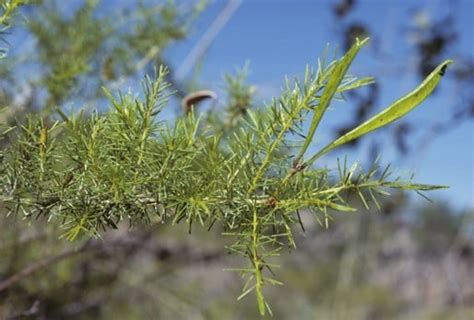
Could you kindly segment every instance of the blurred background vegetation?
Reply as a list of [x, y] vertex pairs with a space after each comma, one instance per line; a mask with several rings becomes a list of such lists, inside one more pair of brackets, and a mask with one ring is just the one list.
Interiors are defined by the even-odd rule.
[[[209, 232], [197, 228], [189, 235], [186, 226], [172, 227], [160, 224], [135, 227], [131, 231], [126, 224], [105, 234], [102, 239], [83, 239], [73, 242], [58, 239], [63, 230], [41, 219], [24, 221], [20, 216], [0, 215], [0, 319], [259, 319], [252, 297], [236, 302], [241, 283], [237, 275], [222, 270], [233, 265], [233, 258], [223, 248], [223, 240], [217, 227]], [[30, 2], [9, 12], [4, 6], [2, 39], [6, 57], [0, 60], [0, 107], [9, 106], [0, 116], [0, 123], [19, 124], [27, 113], [41, 114], [47, 122], [54, 118], [56, 106], [67, 112], [80, 108], [105, 111], [100, 86], [127, 91], [158, 64], [171, 66], [169, 80], [177, 91], [174, 117], [182, 114], [180, 99], [194, 90], [209, 88], [200, 78], [200, 69], [214, 61], [206, 59], [206, 53], [221, 30], [243, 4], [239, 1], [126, 1], [90, 0], [65, 2], [45, 0]], [[381, 205], [380, 210], [367, 211], [362, 208], [355, 214], [335, 214], [331, 229], [326, 230], [313, 221], [304, 221], [305, 232], [300, 232], [298, 250], [286, 252], [278, 259], [282, 267], [276, 271], [286, 286], [267, 289], [275, 319], [474, 319], [474, 208], [454, 206], [435, 198], [431, 201], [415, 202], [402, 193], [396, 193]], [[410, 54], [417, 55], [416, 73], [422, 78], [451, 51], [457, 51], [462, 59], [453, 76], [453, 87], [462, 92], [461, 102], [426, 129], [406, 122], [381, 135], [365, 148], [369, 160], [384, 151], [384, 142], [391, 134], [401, 158], [417, 152], [416, 144], [409, 140], [418, 129], [418, 143], [425, 143], [433, 134], [442, 135], [474, 117], [474, 101], [471, 90], [474, 80], [474, 60], [458, 42], [460, 33], [469, 31], [456, 29], [456, 15], [449, 11], [438, 21], [431, 23], [422, 16], [420, 6], [407, 26], [417, 36]], [[359, 5], [357, 0], [324, 1], [324, 8], [338, 27], [332, 38], [346, 49], [356, 36], [384, 37], [381, 30], [372, 30], [366, 21], [351, 19], [351, 11]], [[258, 87], [245, 83], [245, 77], [228, 75], [222, 83], [224, 96], [218, 103], [234, 111], [233, 117], [261, 104]], [[374, 85], [362, 93], [346, 97], [354, 106], [353, 118], [341, 127], [333, 128], [337, 136], [367, 118], [380, 99], [380, 85]], [[195, 45], [186, 47], [188, 52], [180, 64], [169, 53], [191, 36], [196, 38], [195, 23], [201, 26]], [[354, 144], [346, 153], [355, 152], [361, 146]], [[206, 15], [207, 10], [217, 11], [215, 16]], [[265, 4], [278, 9], [279, 2]]]

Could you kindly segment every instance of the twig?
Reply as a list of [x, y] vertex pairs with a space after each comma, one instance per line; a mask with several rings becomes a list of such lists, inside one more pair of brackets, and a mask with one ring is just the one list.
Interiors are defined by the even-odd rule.
[[241, 0], [229, 0], [226, 6], [222, 10], [194, 47], [191, 50], [185, 58], [176, 73], [176, 78], [181, 81], [188, 74], [192, 67], [204, 54], [208, 49], [211, 44], [217, 35], [230, 19], [236, 11], [241, 4]]
[[122, 247], [134, 249], [129, 252], [137, 252], [137, 249], [144, 250], [154, 254], [158, 260], [166, 260], [174, 256], [175, 261], [190, 262], [207, 262], [221, 258], [221, 251], [209, 251], [197, 252], [190, 247], [186, 246], [178, 246], [174, 244], [165, 245], [161, 245], [153, 247], [149, 247], [148, 243], [151, 235], [151, 231], [142, 233], [138, 238], [134, 238], [131, 234], [121, 238], [107, 242], [90, 240], [85, 243], [79, 248], [65, 251], [61, 254], [44, 258], [26, 267], [17, 273], [0, 282], [0, 292], [5, 290], [26, 278], [37, 272], [72, 256], [78, 255], [90, 249], [101, 250], [105, 250], [117, 247]]
[[34, 273], [51, 265], [59, 262], [71, 256], [77, 255], [84, 252], [88, 247], [89, 242], [86, 242], [83, 246], [79, 248], [66, 251], [58, 255], [47, 257], [32, 264], [28, 266], [19, 272], [0, 282], [0, 292], [1, 292], [25, 278], [30, 276]]
[[[147, 52], [144, 57], [137, 62], [132, 69], [134, 73], [136, 73], [144, 68], [151, 61], [156, 57], [158, 56], [160, 52], [160, 48], [159, 47], [155, 45], [150, 48]], [[112, 82], [108, 87], [108, 88], [114, 90], [120, 87], [129, 77], [130, 76], [123, 76]]]

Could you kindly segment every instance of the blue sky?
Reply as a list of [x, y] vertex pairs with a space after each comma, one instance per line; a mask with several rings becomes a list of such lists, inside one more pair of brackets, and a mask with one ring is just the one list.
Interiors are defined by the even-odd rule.
[[[256, 84], [262, 101], [268, 100], [279, 93], [285, 75], [293, 77], [302, 75], [306, 64], [314, 65], [316, 58], [322, 54], [327, 44], [334, 48], [343, 44], [340, 36], [341, 25], [336, 22], [331, 9], [332, 1], [253, 0], [242, 2], [230, 20], [215, 39], [205, 57], [200, 75], [205, 87], [222, 91], [222, 75], [244, 65], [246, 61], [250, 62], [250, 82]], [[414, 88], [420, 80], [416, 72], [416, 61], [407, 26], [412, 25], [414, 14], [423, 12], [423, 16], [436, 22], [454, 2], [430, 0], [420, 1], [396, 0], [360, 0], [347, 20], [365, 22], [376, 35], [369, 47], [364, 49], [353, 64], [350, 73], [359, 76], [372, 75], [381, 84], [382, 90], [378, 105], [379, 110]], [[391, 162], [399, 173], [413, 174], [418, 182], [449, 185], [450, 189], [430, 193], [429, 196], [437, 201], [446, 201], [460, 209], [474, 207], [474, 121], [465, 121], [448, 133], [434, 137], [422, 145], [408, 157], [401, 157], [393, 146], [393, 140], [388, 138], [381, 158], [383, 163]], [[408, 115], [408, 121], [425, 129], [427, 123], [444, 119], [457, 100], [457, 91], [448, 77], [435, 95], [426, 100], [423, 105]], [[456, 29], [460, 30], [458, 51], [449, 53], [446, 57], [455, 59], [461, 54], [473, 57], [473, 32], [474, 0], [456, 1]], [[226, 1], [214, 1], [198, 22], [196, 28], [188, 40], [169, 51], [168, 56], [173, 66], [179, 67], [187, 53], [225, 5]], [[335, 127], [348, 119], [353, 106], [347, 103], [337, 102], [324, 120], [315, 141], [315, 147], [321, 146], [333, 138], [332, 134]], [[331, 167], [335, 157], [347, 154], [352, 161], [365, 161], [367, 143], [357, 150], [345, 149], [324, 159], [322, 163]], [[388, 128], [374, 135], [383, 134]]]
[[[249, 81], [257, 86], [259, 99], [264, 102], [279, 94], [285, 76], [301, 76], [307, 63], [313, 66], [328, 44], [333, 48], [342, 47], [341, 24], [336, 21], [331, 9], [335, 1], [325, 0], [242, 0], [236, 11], [214, 40], [202, 61], [199, 75], [203, 88], [222, 93], [224, 72], [231, 72], [249, 62], [251, 71]], [[345, 20], [350, 21], [363, 21], [375, 35], [368, 47], [364, 48], [353, 64], [350, 73], [359, 76], [374, 76], [383, 88], [377, 105], [378, 111], [414, 88], [420, 80], [417, 75], [414, 51], [407, 26], [413, 25], [413, 14], [422, 12], [429, 21], [436, 21], [449, 10], [456, 10], [456, 29], [460, 30], [457, 51], [449, 52], [445, 58], [453, 58], [458, 64], [460, 54], [473, 58], [474, 0], [445, 1], [439, 0], [360, 0]], [[407, 157], [401, 157], [394, 147], [394, 141], [388, 137], [381, 156], [382, 163], [392, 163], [397, 171], [408, 176], [413, 172], [417, 182], [448, 185], [450, 189], [430, 193], [430, 197], [438, 201], [446, 201], [460, 209], [474, 208], [474, 121], [465, 121], [448, 133], [432, 138]], [[442, 120], [458, 100], [459, 90], [448, 77], [444, 78], [439, 90], [408, 116], [408, 121], [424, 129], [427, 123]], [[228, 1], [217, 0], [213, 2], [198, 20], [188, 39], [167, 51], [167, 60], [176, 69], [182, 64], [183, 60]], [[346, 123], [354, 109], [350, 103], [336, 102], [328, 113], [317, 133], [313, 148], [319, 148], [334, 138], [334, 130], [338, 125]], [[365, 143], [358, 150], [344, 149], [323, 158], [320, 164], [334, 167], [336, 157], [347, 154], [350, 161], [365, 161], [367, 153], [366, 147], [374, 135], [387, 134], [388, 128], [364, 138]], [[123, 0], [117, 1], [103, 0], [101, 11], [117, 9], [123, 4], [135, 3], [135, 0]], [[11, 54], [21, 50], [23, 37], [19, 32], [16, 39], [11, 39]], [[67, 8], [72, 9], [82, 2], [77, 0], [69, 0]], [[130, 88], [121, 88], [124, 92]]]

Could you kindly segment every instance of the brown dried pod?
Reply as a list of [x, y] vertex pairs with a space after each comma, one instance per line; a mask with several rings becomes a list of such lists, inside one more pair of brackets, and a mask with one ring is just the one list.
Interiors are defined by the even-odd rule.
[[200, 90], [189, 94], [183, 98], [181, 104], [182, 104], [183, 112], [188, 113], [192, 110], [193, 106], [195, 106], [199, 103], [204, 100], [211, 99], [216, 101], [217, 97], [216, 93], [210, 90]]

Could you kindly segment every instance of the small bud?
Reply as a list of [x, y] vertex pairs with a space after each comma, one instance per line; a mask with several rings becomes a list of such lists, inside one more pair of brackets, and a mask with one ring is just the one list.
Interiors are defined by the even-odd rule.
[[275, 207], [277, 203], [277, 199], [276, 198], [272, 196], [273, 197], [271, 197], [266, 200], [266, 204], [270, 207], [274, 208]]
[[293, 175], [299, 172], [304, 170], [307, 166], [305, 163], [299, 163], [299, 162], [295, 160], [292, 165], [292, 167], [290, 171], [291, 173], [291, 175]]

